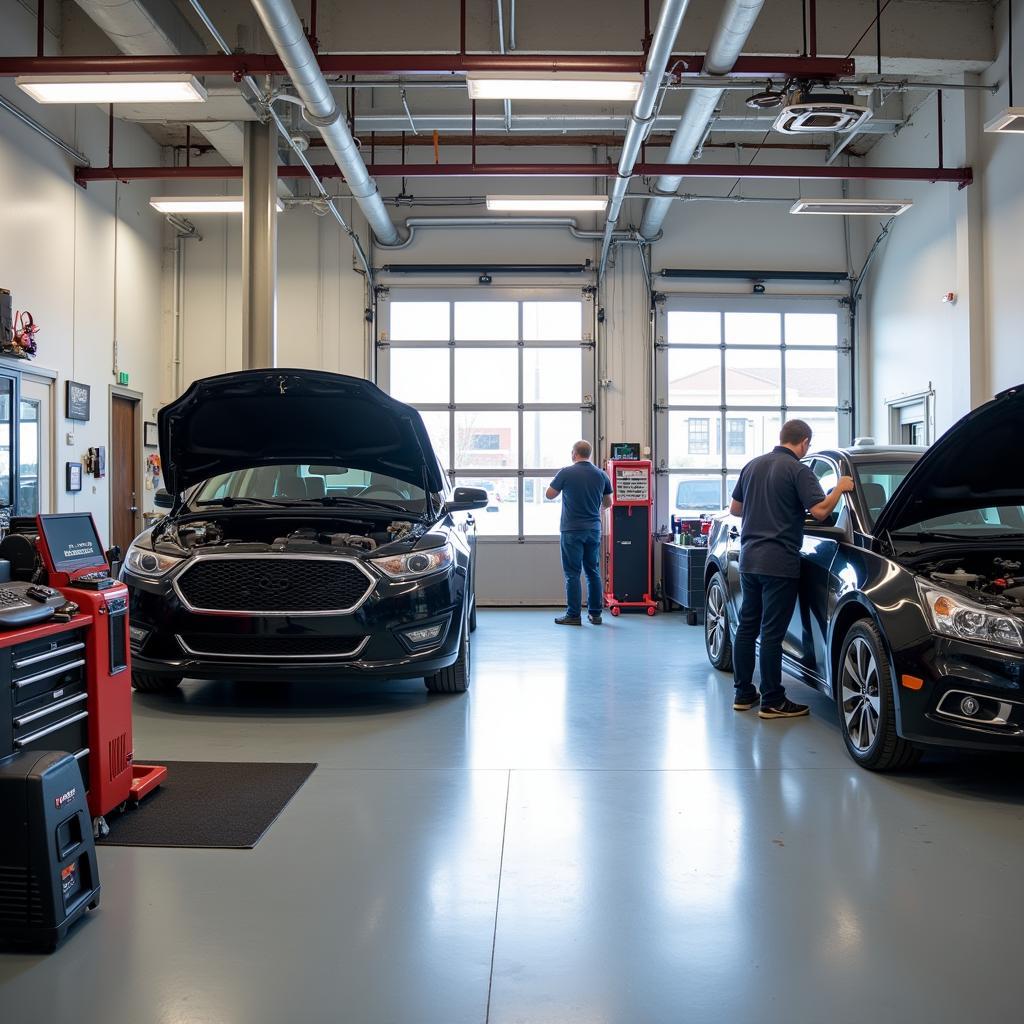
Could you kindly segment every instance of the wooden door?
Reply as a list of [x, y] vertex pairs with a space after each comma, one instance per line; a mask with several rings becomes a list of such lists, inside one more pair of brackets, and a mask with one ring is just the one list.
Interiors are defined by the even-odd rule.
[[120, 546], [123, 555], [138, 532], [139, 461], [136, 416], [137, 400], [114, 395], [112, 399], [111, 416], [111, 448], [108, 461], [111, 492], [111, 531], [110, 544]]

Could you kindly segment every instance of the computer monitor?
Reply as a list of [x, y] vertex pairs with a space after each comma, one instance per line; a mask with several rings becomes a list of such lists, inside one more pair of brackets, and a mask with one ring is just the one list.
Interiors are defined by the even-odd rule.
[[87, 513], [68, 513], [64, 514], [41, 514], [38, 519], [44, 542], [49, 551], [55, 571], [69, 573], [86, 568], [98, 568], [106, 565], [106, 557], [91, 515]]

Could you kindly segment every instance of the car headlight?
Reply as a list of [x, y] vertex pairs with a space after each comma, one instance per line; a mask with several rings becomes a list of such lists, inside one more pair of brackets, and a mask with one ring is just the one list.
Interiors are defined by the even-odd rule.
[[414, 551], [405, 554], [371, 559], [372, 564], [392, 579], [411, 579], [423, 577], [447, 569], [454, 562], [454, 553], [451, 543], [441, 547]]
[[999, 611], [976, 604], [956, 594], [918, 582], [918, 588], [926, 613], [934, 632], [958, 639], [981, 642], [1019, 650], [1024, 648], [1024, 633], [1018, 620]]
[[124, 568], [135, 575], [152, 578], [162, 576], [180, 564], [183, 559], [160, 553], [148, 548], [137, 546], [134, 542], [129, 548], [124, 560]]

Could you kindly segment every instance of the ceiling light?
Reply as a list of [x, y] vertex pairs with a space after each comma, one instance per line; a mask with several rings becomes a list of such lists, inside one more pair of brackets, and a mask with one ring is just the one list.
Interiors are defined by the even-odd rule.
[[888, 217], [897, 216], [905, 212], [913, 205], [912, 200], [898, 200], [847, 198], [845, 199], [803, 199], [796, 202], [790, 209], [790, 213], [797, 214], [883, 216]]
[[1001, 133], [1024, 134], [1024, 107], [1015, 107], [1011, 106], [1003, 110], [998, 116], [986, 123], [983, 131], [993, 133]]
[[[240, 196], [232, 196], [166, 196], [152, 197], [149, 201], [150, 205], [159, 212], [166, 214], [240, 213], [244, 212], [244, 199]], [[278, 213], [285, 209], [283, 203], [278, 197], [276, 207]]]
[[466, 75], [470, 100], [507, 99], [513, 100], [602, 101], [614, 101], [633, 102], [638, 97], [643, 81], [643, 75], [626, 73], [532, 73], [474, 72]]
[[202, 84], [191, 74], [108, 74], [54, 75], [17, 76], [15, 84], [37, 102], [45, 104], [118, 103], [197, 103], [206, 101], [207, 93]]
[[607, 208], [608, 196], [592, 196], [553, 195], [541, 196], [515, 195], [489, 195], [485, 198], [488, 211], [504, 212], [602, 212]]

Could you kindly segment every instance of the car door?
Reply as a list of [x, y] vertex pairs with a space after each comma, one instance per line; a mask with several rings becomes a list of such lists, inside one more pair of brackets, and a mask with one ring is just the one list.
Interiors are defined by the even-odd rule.
[[[827, 677], [826, 643], [831, 585], [831, 568], [839, 548], [840, 536], [836, 529], [844, 529], [850, 517], [843, 498], [828, 522], [823, 525], [809, 518], [806, 524], [801, 552], [801, 573], [797, 604], [784, 643], [784, 653], [806, 672], [823, 680]], [[838, 466], [830, 459], [820, 455], [804, 461], [813, 471], [826, 494], [837, 485], [840, 474]]]

